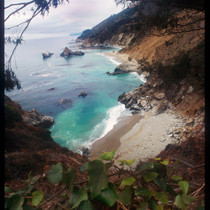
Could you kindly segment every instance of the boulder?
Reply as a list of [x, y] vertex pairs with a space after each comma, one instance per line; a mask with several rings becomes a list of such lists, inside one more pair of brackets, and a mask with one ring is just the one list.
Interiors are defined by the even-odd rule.
[[59, 102], [59, 104], [66, 104], [71, 102], [71, 100], [70, 99], [62, 98], [61, 98]]
[[88, 95], [87, 94], [85, 91], [83, 91], [79, 94], [79, 98], [80, 96], [84, 97]]
[[66, 47], [65, 48], [61, 54], [59, 55], [62, 57], [78, 56], [83, 56], [84, 54], [84, 52], [80, 51], [73, 51], [69, 49]]
[[138, 71], [139, 65], [132, 63], [133, 64], [126, 63], [124, 63], [119, 65], [115, 68], [114, 72], [111, 73], [107, 72], [107, 74], [112, 75], [124, 74], [125, 73], [134, 72]]
[[47, 58], [51, 57], [53, 54], [53, 53], [46, 52], [42, 52], [42, 55], [44, 59]]
[[50, 116], [46, 116], [41, 114], [36, 111], [38, 110], [32, 109], [32, 111], [25, 111], [23, 115], [22, 114], [23, 121], [27, 124], [34, 126], [40, 126], [38, 127], [48, 128], [53, 125], [54, 121], [54, 119]]

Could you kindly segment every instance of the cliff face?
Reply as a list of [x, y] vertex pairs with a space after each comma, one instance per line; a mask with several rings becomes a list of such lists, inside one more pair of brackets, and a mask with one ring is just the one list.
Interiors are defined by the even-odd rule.
[[[51, 136], [49, 131], [44, 128], [42, 124], [36, 124], [38, 122], [36, 117], [35, 122], [36, 126], [33, 125], [34, 120], [34, 116], [39, 117], [43, 115], [33, 111], [29, 112], [24, 111], [18, 103], [11, 100], [9, 97], [5, 96], [5, 181], [8, 182], [11, 180], [25, 179], [30, 172], [33, 176], [38, 174], [42, 175], [49, 166], [58, 163], [59, 161], [64, 162], [64, 165], [72, 166], [75, 170], [79, 171], [80, 167], [84, 162], [86, 158], [78, 154], [74, 153], [66, 148], [63, 148], [54, 141]], [[32, 115], [32, 118], [29, 116]]]

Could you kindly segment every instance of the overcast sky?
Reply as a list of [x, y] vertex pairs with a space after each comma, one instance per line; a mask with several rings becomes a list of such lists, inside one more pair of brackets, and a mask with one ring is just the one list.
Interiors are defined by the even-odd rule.
[[[122, 10], [122, 6], [116, 6], [114, 0], [70, 0], [70, 3], [65, 3], [64, 5], [60, 5], [56, 8], [50, 8], [50, 12], [43, 17], [40, 15], [35, 18], [31, 23], [26, 33], [25, 34], [25, 38], [29, 34], [65, 34], [67, 35], [75, 33], [79, 33], [94, 26], [110, 16], [111, 15], [118, 13]], [[13, 25], [24, 20], [28, 15], [32, 14], [29, 12], [25, 12], [25, 15], [17, 14], [11, 17], [6, 23], [5, 28]], [[5, 0], [5, 5], [7, 5], [15, 1], [9, 0]], [[23, 2], [23, 0], [17, 2]]]

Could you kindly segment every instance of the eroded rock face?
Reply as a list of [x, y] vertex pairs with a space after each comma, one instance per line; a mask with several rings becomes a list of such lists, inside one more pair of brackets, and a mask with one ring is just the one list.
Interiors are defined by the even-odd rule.
[[54, 53], [47, 52], [43, 52], [42, 55], [44, 59], [47, 58], [51, 57], [53, 54]]
[[65, 48], [61, 54], [59, 55], [62, 57], [78, 56], [83, 56], [84, 54], [84, 52], [80, 51], [73, 51], [69, 49], [66, 47]]
[[37, 112], [37, 110], [33, 109], [31, 110], [33, 111], [25, 111], [23, 115], [22, 116], [24, 122], [30, 125], [35, 126], [39, 126], [44, 128], [48, 128], [53, 125], [54, 121], [54, 119], [50, 116], [45, 116]]
[[131, 63], [133, 64], [126, 63], [124, 63], [119, 65], [115, 68], [114, 72], [111, 73], [107, 72], [107, 74], [112, 75], [125, 74], [123, 73], [135, 72], [139, 71], [139, 65], [135, 64]]

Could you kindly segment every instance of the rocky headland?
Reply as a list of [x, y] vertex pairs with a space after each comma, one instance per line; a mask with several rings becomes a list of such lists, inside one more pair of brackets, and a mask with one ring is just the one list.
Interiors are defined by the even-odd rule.
[[[138, 10], [140, 6], [128, 8], [119, 14], [110, 17], [90, 30], [86, 30], [76, 41], [82, 42], [82, 47], [107, 46], [119, 45], [124, 47], [117, 53], [109, 54], [122, 61], [113, 72], [106, 72], [111, 76], [125, 73], [136, 72], [140, 75], [144, 75], [145, 83], [127, 93], [122, 93], [117, 99], [133, 112], [133, 116], [123, 119], [105, 136], [94, 143], [89, 151], [84, 150], [92, 159], [97, 158], [101, 153], [116, 150], [114, 161], [119, 164], [118, 160], [136, 158], [133, 170], [138, 169], [142, 162], [155, 157], [161, 157], [171, 161], [178, 160], [182, 163], [177, 167], [177, 174], [186, 178], [191, 182], [192, 187], [200, 189], [199, 202], [204, 198], [205, 174], [205, 105], [204, 82], [204, 70], [205, 66], [204, 57], [204, 30], [193, 30], [181, 33], [162, 34], [155, 27], [145, 28], [139, 22]], [[5, 132], [6, 140], [5, 148], [6, 176], [8, 181], [15, 179], [23, 179], [30, 170], [34, 173], [43, 174], [54, 163], [60, 161], [67, 166], [71, 166], [79, 172], [80, 165], [88, 159], [56, 144], [50, 136], [50, 132], [42, 127], [49, 127], [54, 122], [51, 118], [37, 114], [36, 109], [26, 113], [17, 103], [5, 98], [7, 119]], [[196, 12], [187, 18], [200, 17], [200, 21], [191, 20], [199, 27], [204, 25], [203, 12]], [[150, 2], [146, 8], [142, 8], [142, 13], [154, 15], [158, 9]], [[62, 56], [67, 57], [71, 56], [71, 51], [65, 48]], [[184, 21], [182, 25], [189, 27], [188, 23]], [[43, 125], [43, 119], [47, 122]], [[183, 11], [178, 14], [183, 15]]]

